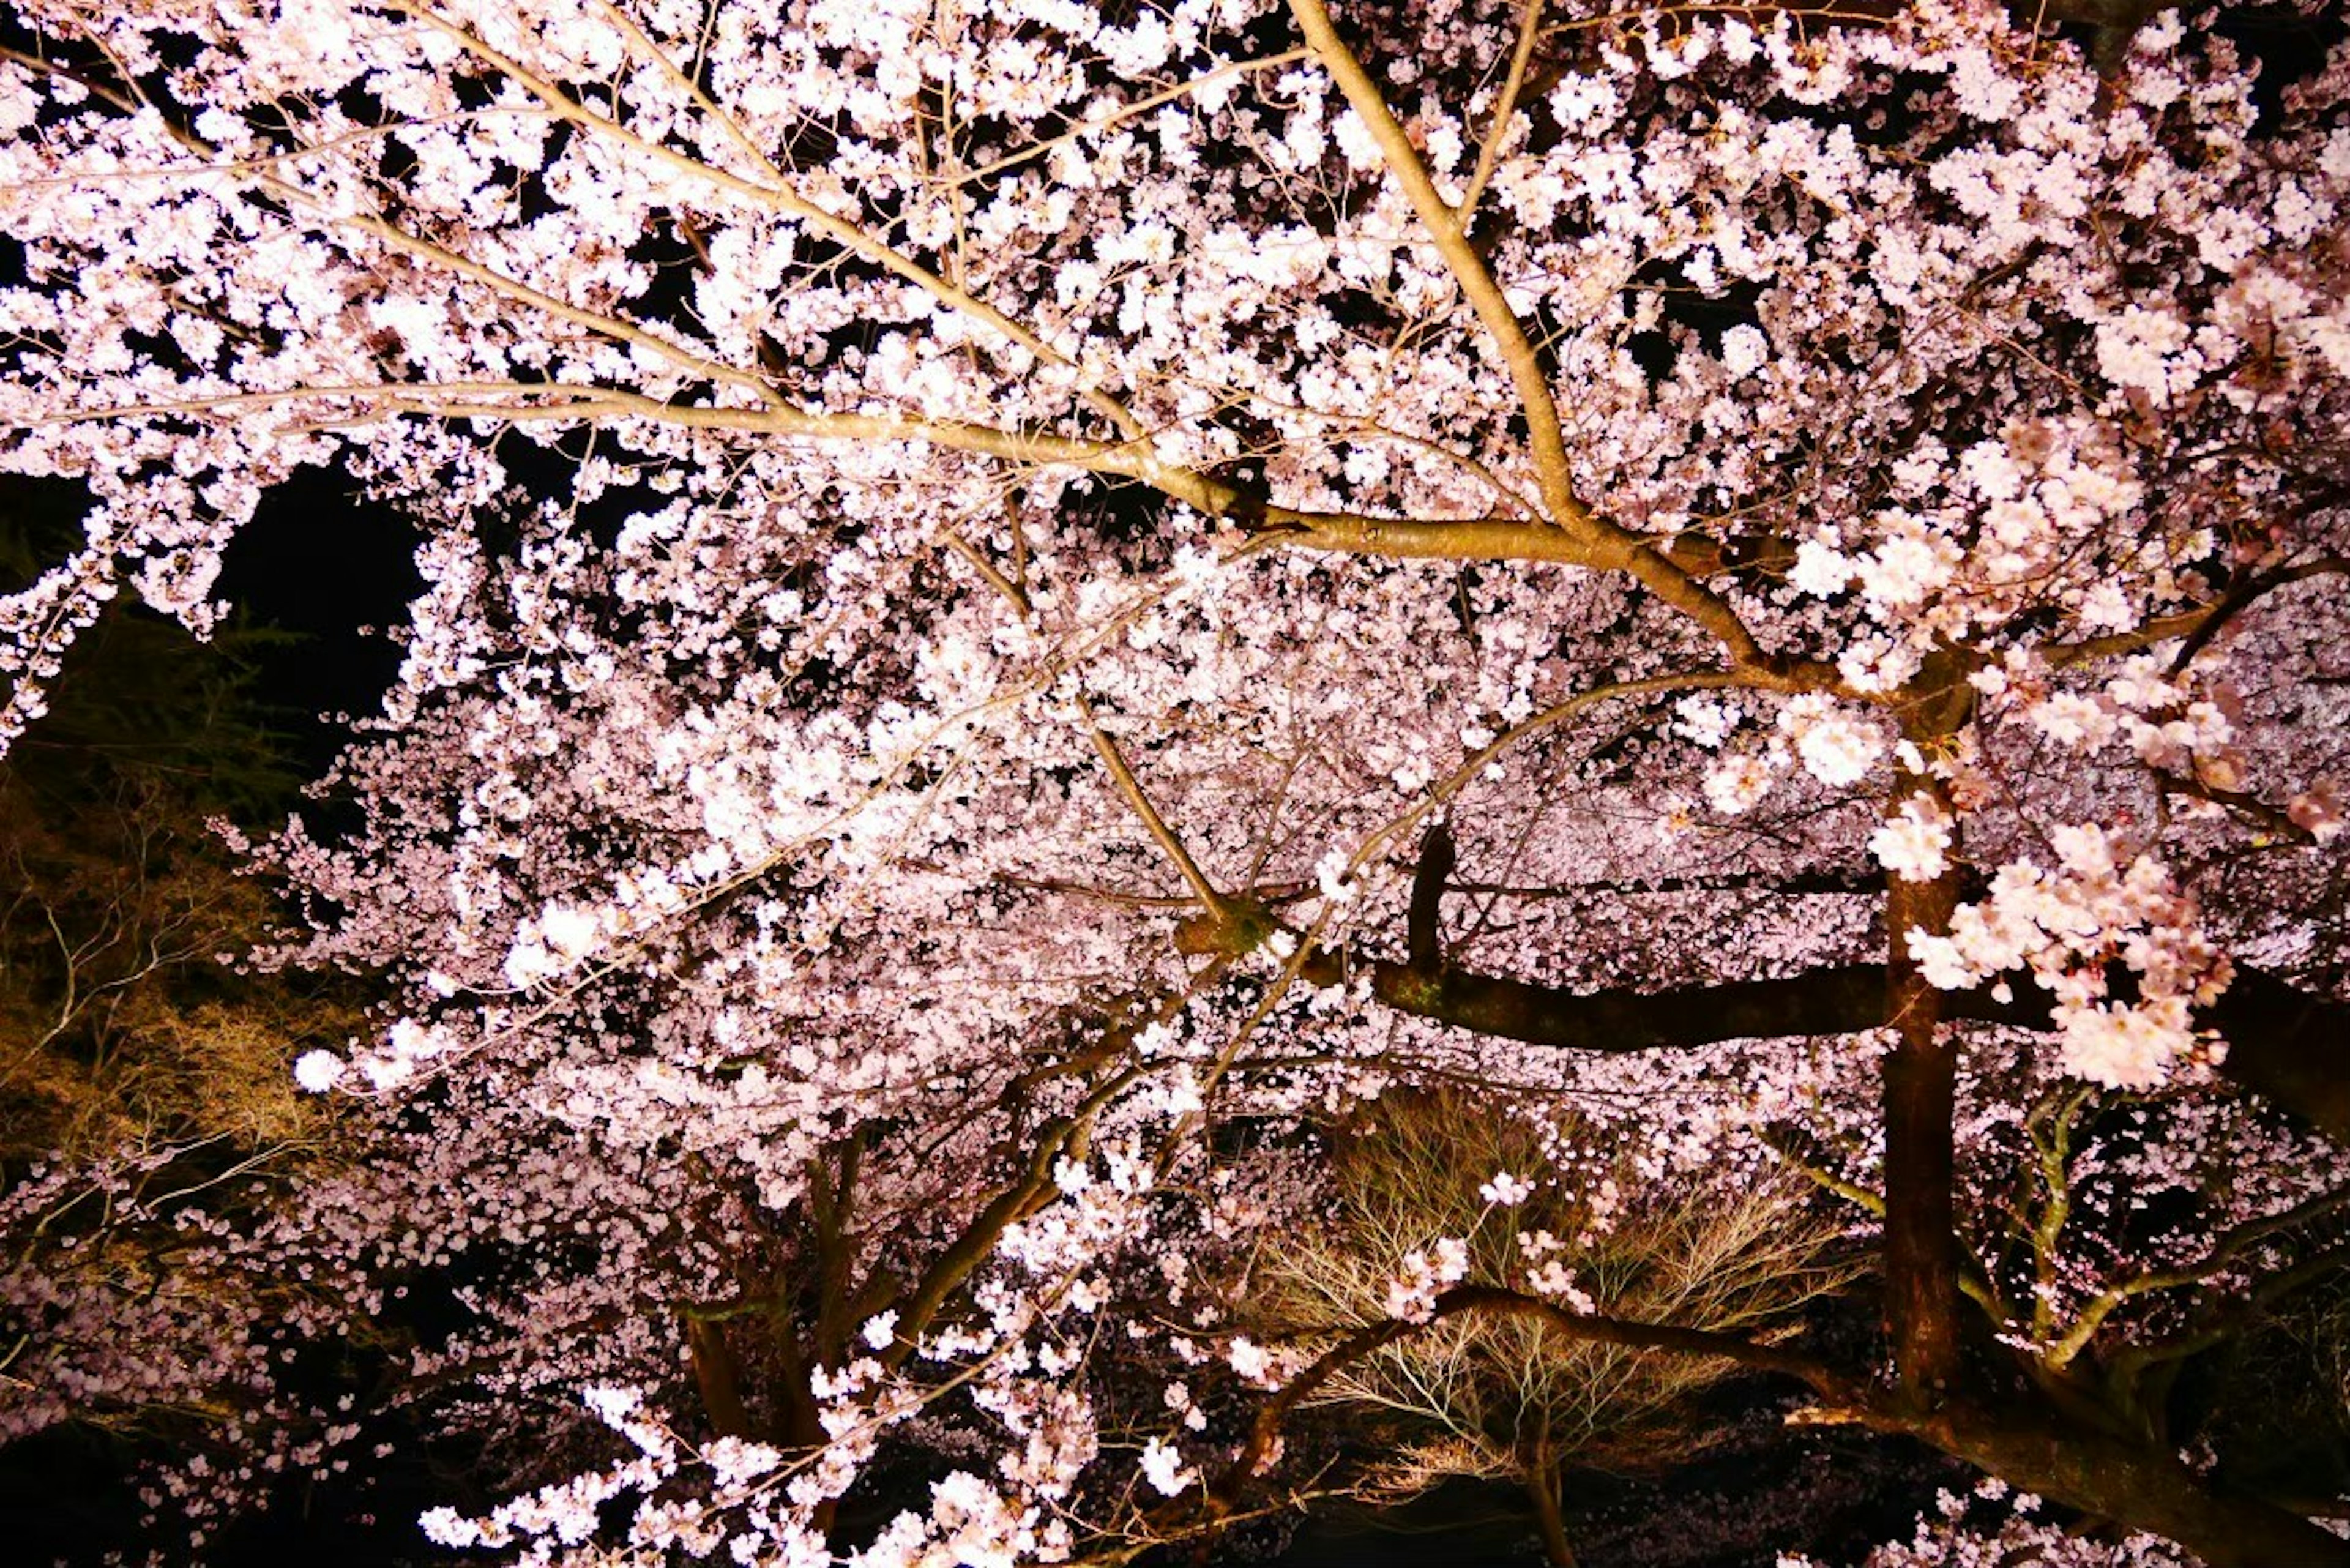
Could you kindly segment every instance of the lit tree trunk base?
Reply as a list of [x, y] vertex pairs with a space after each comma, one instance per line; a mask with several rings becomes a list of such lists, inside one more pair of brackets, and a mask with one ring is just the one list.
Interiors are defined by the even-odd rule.
[[[1583, 993], [1469, 972], [1451, 965], [1441, 950], [1438, 906], [1455, 858], [1449, 833], [1438, 827], [1424, 843], [1411, 902], [1408, 961], [1373, 966], [1373, 992], [1389, 1007], [1478, 1033], [1537, 1044], [1613, 1053], [1693, 1047], [1733, 1039], [1835, 1035], [1888, 1027], [1896, 1035], [1884, 1066], [1886, 1313], [1898, 1378], [1890, 1396], [1865, 1392], [1823, 1367], [1789, 1357], [1789, 1370], [1870, 1427], [1916, 1437], [2017, 1487], [2137, 1531], [2168, 1537], [2217, 1566], [2350, 1563], [2350, 1543], [2268, 1501], [2217, 1493], [2170, 1454], [2085, 1425], [2033, 1400], [2001, 1406], [1981, 1398], [1964, 1355], [1955, 1224], [1953, 1123], [1958, 1047], [1942, 1023], [1971, 1020], [2042, 1030], [2052, 1026], [2046, 1000], [1999, 1002], [1985, 990], [1945, 992], [1929, 986], [1907, 956], [1909, 932], [1946, 932], [1960, 893], [1956, 867], [1930, 882], [1890, 881], [1885, 918], [1893, 940], [1888, 963], [1825, 967], [1791, 977], [1645, 992], [1620, 989]], [[2341, 1141], [2350, 1138], [2350, 1005], [2303, 994], [2269, 976], [2240, 971], [2234, 987], [2199, 1019], [2231, 1042], [2222, 1075]], [[1709, 1347], [1648, 1325], [1598, 1324], [1544, 1304], [1470, 1288], [1447, 1293], [1438, 1309], [1534, 1313], [1565, 1329], [1672, 1352], [1709, 1353]], [[1554, 1563], [1564, 1544], [1536, 1476], [1526, 1476]], [[1392, 1324], [1333, 1353], [1344, 1357], [1407, 1330]], [[1910, 792], [1935, 790], [1931, 779], [1908, 775]]]
[[1533, 1504], [1544, 1549], [1545, 1562], [1553, 1568], [1577, 1568], [1577, 1562], [1565, 1532], [1559, 1497], [1559, 1478], [1555, 1470], [1544, 1462], [1529, 1469], [1523, 1479], [1523, 1488]]
[[[1534, 1319], [1568, 1335], [1662, 1354], [1722, 1357], [1758, 1373], [1794, 1379], [1809, 1386], [1835, 1418], [1918, 1439], [2018, 1489], [2126, 1528], [2168, 1538], [2219, 1568], [2350, 1568], [2350, 1542], [2275, 1503], [2217, 1490], [2161, 1446], [2137, 1443], [2073, 1422], [2027, 1397], [1999, 1402], [1958, 1390], [1925, 1409], [1898, 1389], [1886, 1394], [1787, 1346], [1761, 1345], [1730, 1335], [1573, 1312], [1555, 1303], [1508, 1290], [1471, 1284], [1441, 1293], [1425, 1321], [1394, 1319], [1367, 1324], [1334, 1346], [1266, 1402], [1237, 1459], [1199, 1497], [1170, 1510], [1160, 1522], [1174, 1535], [1212, 1531], [1239, 1508], [1285, 1419], [1341, 1369], [1444, 1319], [1464, 1314]], [[1562, 1524], [1544, 1515], [1539, 1464], [1522, 1476], [1553, 1563], [1573, 1561]]]

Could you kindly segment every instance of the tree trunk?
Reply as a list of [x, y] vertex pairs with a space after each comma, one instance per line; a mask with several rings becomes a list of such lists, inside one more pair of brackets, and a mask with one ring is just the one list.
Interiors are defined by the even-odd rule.
[[[1943, 873], [1928, 881], [1888, 876], [1885, 915], [1889, 942], [1885, 1009], [1896, 1038], [1882, 1064], [1881, 1097], [1884, 1137], [1884, 1256], [1887, 1321], [1902, 1397], [1928, 1408], [1960, 1387], [1959, 1260], [1956, 1238], [1954, 1114], [1957, 1044], [1941, 1028], [1944, 997], [1922, 975], [1909, 952], [1912, 935], [1946, 935], [1959, 899], [1960, 870], [1955, 840]], [[1939, 781], [1904, 768], [1892, 801], [1897, 812], [1912, 802], [1947, 823], [1955, 820]], [[1939, 727], [1913, 722], [1903, 726], [1923, 749], [1940, 740]]]
[[725, 1340], [723, 1325], [713, 1319], [689, 1315], [686, 1324], [691, 1367], [705, 1411], [717, 1436], [746, 1438], [752, 1436], [751, 1422], [741, 1393], [738, 1364]]
[[1577, 1568], [1577, 1562], [1565, 1530], [1559, 1498], [1559, 1475], [1544, 1455], [1522, 1474], [1522, 1484], [1533, 1503], [1547, 1564], [1552, 1568]]

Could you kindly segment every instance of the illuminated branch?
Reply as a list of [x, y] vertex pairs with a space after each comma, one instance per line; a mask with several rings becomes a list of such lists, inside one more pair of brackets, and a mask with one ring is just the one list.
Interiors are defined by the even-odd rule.
[[[1698, 1047], [1728, 1041], [1856, 1033], [1887, 1025], [1886, 969], [1877, 963], [1822, 967], [1782, 978], [1648, 991], [1622, 988], [1581, 992], [1470, 972], [1449, 965], [1431, 978], [1405, 963], [1380, 961], [1371, 964], [1374, 995], [1391, 1007], [1455, 1027], [1535, 1044], [1609, 1054]], [[2240, 968], [2230, 990], [2198, 1016], [2198, 1023], [2220, 1030], [2231, 1044], [2218, 1074], [2302, 1117], [2340, 1141], [2350, 1142], [2350, 1055], [2340, 1044], [2350, 1039], [2350, 1004], [2301, 992], [2268, 976]], [[2012, 1001], [2001, 1002], [1988, 987], [1943, 993], [1942, 1014], [1953, 1022], [1991, 1023], [2042, 1031], [2055, 1028], [2046, 994], [2026, 986]]]
[[1500, 351], [1527, 417], [1534, 459], [1546, 506], [1562, 531], [1596, 539], [1621, 532], [1599, 522], [1575, 493], [1556, 407], [1536, 351], [1485, 264], [1464, 235], [1459, 215], [1437, 190], [1406, 133], [1388, 108], [1380, 89], [1336, 30], [1322, 0], [1290, 0], [1291, 7], [1309, 44], [1380, 150], [1385, 165], [1407, 195], [1423, 227]]
[[1477, 162], [1457, 209], [1456, 224], [1464, 237], [1473, 222], [1474, 210], [1493, 172], [1523, 90], [1534, 47], [1540, 36], [1543, 0], [1523, 0], [1517, 36], [1505, 78], [1493, 108], [1489, 131], [1482, 143]]
[[1796, 1378], [1838, 1409], [1858, 1411], [1871, 1407], [1872, 1397], [1865, 1387], [1812, 1356], [1725, 1334], [1666, 1324], [1633, 1322], [1572, 1311], [1542, 1298], [1495, 1286], [1461, 1285], [1438, 1294], [1430, 1315], [1423, 1320], [1391, 1319], [1358, 1327], [1293, 1378], [1261, 1409], [1237, 1457], [1208, 1488], [1205, 1504], [1211, 1518], [1222, 1516], [1238, 1502], [1251, 1479], [1266, 1465], [1286, 1418], [1345, 1368], [1437, 1323], [1465, 1314], [1529, 1320], [1572, 1338], [1630, 1348], [1726, 1360], [1751, 1371]]

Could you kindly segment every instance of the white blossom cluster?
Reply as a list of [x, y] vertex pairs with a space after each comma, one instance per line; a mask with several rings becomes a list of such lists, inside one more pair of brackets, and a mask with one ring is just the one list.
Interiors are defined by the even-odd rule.
[[[2213, 1001], [2228, 986], [2233, 966], [2204, 936], [2193, 900], [2181, 894], [2158, 859], [2141, 852], [2121, 866], [2110, 836], [2096, 824], [2059, 826], [2049, 835], [2058, 866], [2047, 871], [2027, 858], [2002, 867], [1986, 899], [1960, 908], [1946, 936], [1913, 931], [1909, 947], [1931, 983], [1945, 989], [1967, 989], [2011, 971], [2023, 970], [2055, 996], [2063, 1059], [2070, 1072], [2112, 1087], [2147, 1088], [2167, 1080], [2173, 1065], [2198, 1047], [2189, 1008]], [[2139, 996], [2129, 1003], [2107, 1001], [2107, 959], [2120, 959], [2137, 980]]]

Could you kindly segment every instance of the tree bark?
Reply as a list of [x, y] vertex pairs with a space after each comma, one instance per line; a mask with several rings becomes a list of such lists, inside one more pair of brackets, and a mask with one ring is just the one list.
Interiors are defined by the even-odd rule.
[[2343, 1568], [2350, 1563], [2350, 1543], [2309, 1521], [2259, 1499], [2220, 1493], [2166, 1451], [2130, 1445], [2109, 1435], [2064, 1427], [2041, 1416], [2011, 1414], [1969, 1401], [1950, 1402], [1910, 1428], [1915, 1436], [2020, 1488], [2136, 1530], [2163, 1536], [2192, 1552], [2214, 1568]]
[[2261, 971], [2239, 969], [2230, 988], [2198, 1021], [2219, 1030], [2229, 1045], [2220, 1075], [2261, 1096], [2343, 1143], [2350, 1143], [2350, 1003], [2310, 995]]
[[741, 1393], [739, 1368], [719, 1322], [703, 1316], [688, 1316], [686, 1325], [691, 1368], [705, 1411], [717, 1436], [747, 1438], [753, 1435], [752, 1425]]
[[1560, 1479], [1556, 1468], [1550, 1462], [1545, 1443], [1537, 1453], [1536, 1462], [1530, 1466], [1522, 1477], [1523, 1488], [1533, 1503], [1548, 1568], [1579, 1568], [1565, 1528], [1559, 1496]]
[[[2168, 1452], [2073, 1421], [2038, 1400], [1988, 1404], [1965, 1376], [1954, 1209], [1953, 1103], [1957, 1050], [1941, 1023], [1970, 1020], [2045, 1030], [2053, 1024], [2044, 993], [2002, 1003], [1984, 991], [1942, 992], [1929, 985], [1908, 954], [1913, 932], [1945, 933], [1961, 891], [1956, 866], [1932, 881], [1887, 884], [1888, 962], [1820, 968], [1792, 977], [1647, 992], [1620, 989], [1579, 992], [1468, 972], [1449, 963], [1441, 949], [1437, 907], [1453, 857], [1449, 836], [1437, 829], [1425, 845], [1413, 891], [1408, 962], [1372, 965], [1373, 994], [1396, 1009], [1479, 1033], [1533, 1044], [1615, 1053], [1695, 1046], [1729, 1040], [1894, 1031], [1883, 1074], [1887, 1315], [1898, 1379], [1891, 1396], [1873, 1396], [1804, 1356], [1765, 1366], [1771, 1352], [1653, 1325], [1620, 1325], [1485, 1287], [1459, 1286], [1439, 1297], [1438, 1316], [1470, 1309], [1545, 1316], [1585, 1336], [1662, 1349], [1721, 1355], [1752, 1367], [1793, 1373], [1871, 1427], [1909, 1434], [2020, 1488], [2180, 1544], [2219, 1568], [2350, 1564], [2350, 1543], [2268, 1501], [2216, 1491]], [[2223, 1075], [2342, 1142], [2350, 1142], [2350, 1004], [2303, 994], [2272, 977], [2241, 970], [2230, 991], [2197, 1020], [2229, 1039]], [[1274, 1400], [1222, 1486], [1235, 1490], [1264, 1450], [1283, 1414], [1342, 1363], [1410, 1331], [1396, 1323], [1366, 1326]], [[1895, 801], [1938, 796], [1931, 777], [1904, 773]], [[1319, 979], [1340, 966], [1333, 954], [1309, 959]]]
[[[1958, 898], [1956, 857], [1949, 869], [1929, 882], [1889, 878], [1886, 917], [1891, 944], [1884, 1005], [1895, 1039], [1883, 1060], [1880, 1093], [1885, 1145], [1883, 1237], [1887, 1319], [1900, 1393], [1911, 1404], [1929, 1407], [1959, 1387], [1960, 1376], [1959, 1262], [1956, 1238], [1954, 1116], [1958, 1044], [1941, 1027], [1943, 997], [1919, 972], [1908, 950], [1912, 933], [1946, 935]], [[1910, 797], [1939, 801], [1931, 780], [1911, 780]]]
[[[1408, 963], [1381, 961], [1372, 965], [1373, 993], [1388, 1006], [1458, 1027], [1530, 1044], [1615, 1054], [1700, 1046], [1730, 1040], [1854, 1033], [1887, 1024], [1888, 977], [1885, 964], [1827, 965], [1786, 977], [1643, 992], [1624, 987], [1586, 992], [1475, 973], [1446, 964], [1430, 973]], [[2307, 994], [2260, 971], [2240, 969], [2230, 991], [2198, 1016], [2199, 1024], [2218, 1029], [2230, 1044], [2220, 1075], [2344, 1143], [2350, 1143], [2350, 1004]], [[2053, 1027], [2046, 994], [2025, 983], [2012, 1002], [1999, 1002], [1985, 990], [1944, 992], [1939, 1002], [1945, 1020], [1995, 1023], [2040, 1031]]]

